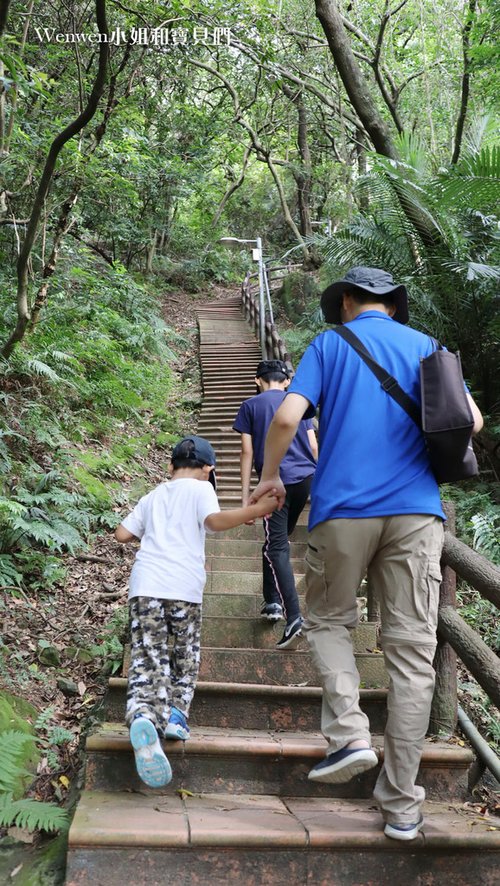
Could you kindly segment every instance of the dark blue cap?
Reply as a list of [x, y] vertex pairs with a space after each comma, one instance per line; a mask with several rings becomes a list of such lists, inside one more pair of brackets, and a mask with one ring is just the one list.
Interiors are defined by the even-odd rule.
[[[172, 453], [172, 461], [177, 458], [190, 459], [195, 460], [203, 464], [216, 466], [216, 456], [213, 448], [209, 442], [204, 438], [194, 435], [186, 436], [176, 444]], [[209, 479], [216, 490], [216, 484], [215, 471], [211, 471]]]

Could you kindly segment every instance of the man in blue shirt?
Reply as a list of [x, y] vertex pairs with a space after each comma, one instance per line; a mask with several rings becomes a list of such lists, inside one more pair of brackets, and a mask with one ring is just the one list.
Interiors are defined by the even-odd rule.
[[[261, 610], [261, 615], [271, 621], [278, 621], [284, 614], [286, 621], [283, 636], [276, 646], [281, 649], [292, 648], [301, 635], [302, 621], [289, 551], [289, 538], [308, 499], [312, 478], [316, 467], [317, 443], [311, 419], [299, 421], [296, 433], [280, 464], [279, 473], [286, 490], [286, 498], [282, 509], [263, 519], [265, 538], [262, 552], [264, 601]], [[266, 434], [273, 417], [285, 396], [285, 389], [289, 383], [288, 367], [282, 360], [263, 360], [257, 367], [255, 380], [259, 393], [241, 404], [232, 428], [241, 434], [241, 455], [240, 460], [243, 506], [247, 506], [250, 493], [252, 462], [259, 477], [262, 469]]]
[[[415, 784], [429, 718], [435, 677], [432, 665], [435, 649], [444, 514], [420, 429], [387, 393], [355, 350], [331, 329], [318, 336], [306, 350], [286, 398], [269, 428], [260, 483], [251, 501], [273, 485], [282, 499], [277, 468], [298, 423], [319, 405], [319, 461], [312, 488], [306, 568], [306, 634], [323, 686], [322, 731], [329, 744], [327, 755], [309, 774], [310, 780], [342, 783], [377, 764], [377, 756], [371, 746], [369, 723], [359, 704], [359, 679], [349, 634], [357, 623], [356, 593], [366, 573], [381, 605], [381, 642], [389, 678], [388, 717], [384, 740], [384, 761], [374, 792], [384, 818], [386, 836], [401, 840], [414, 840], [423, 824], [421, 806], [426, 792]], [[357, 267], [326, 289], [320, 302], [327, 322], [347, 324], [374, 357], [415, 401], [420, 404], [419, 362], [435, 348], [431, 338], [405, 325], [409, 321], [406, 288], [395, 284], [390, 273], [374, 268]], [[482, 416], [469, 394], [475, 433], [482, 428]]]

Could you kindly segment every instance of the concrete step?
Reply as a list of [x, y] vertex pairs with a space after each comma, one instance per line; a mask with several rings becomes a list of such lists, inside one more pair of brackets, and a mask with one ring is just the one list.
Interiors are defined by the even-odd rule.
[[[264, 539], [262, 530], [260, 539], [229, 538], [221, 537], [217, 535], [207, 535], [206, 540], [206, 553], [207, 559], [216, 557], [220, 561], [231, 562], [236, 559], [241, 562], [243, 562], [248, 559], [258, 559], [261, 563], [261, 556], [262, 546]], [[293, 560], [298, 558], [303, 560], [307, 550], [307, 542], [294, 542], [290, 544], [290, 555]], [[255, 567], [249, 567], [250, 570]]]
[[[216, 615], [208, 615], [203, 618], [201, 639], [203, 647], [214, 647], [244, 649], [274, 649], [277, 642], [283, 634], [284, 622], [272, 623], [259, 617], [231, 616], [222, 612]], [[354, 650], [360, 653], [370, 652], [377, 648], [377, 625], [372, 622], [363, 622], [351, 634]], [[216, 595], [222, 610], [223, 608], [224, 595]], [[300, 648], [307, 652], [307, 642], [302, 638]], [[210, 595], [206, 595], [204, 602], [204, 609], [206, 602]]]
[[[230, 440], [240, 442], [240, 435], [232, 429], [232, 424], [229, 422], [219, 422], [212, 419], [208, 420], [200, 420], [204, 431], [212, 437], [216, 442], [227, 440], [228, 436]], [[198, 425], [198, 429], [201, 430], [199, 421]]]
[[[319, 685], [319, 677], [304, 643], [294, 651], [270, 649], [240, 649], [203, 647], [199, 676], [201, 680], [220, 682], [251, 683], [292, 686], [312, 686]], [[382, 654], [374, 652], [356, 653], [356, 664], [360, 675], [361, 687], [366, 688], [385, 688], [389, 683]]]
[[[220, 555], [208, 555], [205, 562], [206, 570], [212, 572], [252, 572], [261, 573], [262, 566], [261, 545], [255, 545], [256, 549], [256, 555], [247, 557], [241, 556], [232, 557]], [[299, 558], [291, 557], [290, 562], [293, 568], [294, 574], [301, 575], [304, 573], [304, 558]]]
[[[307, 777], [309, 770], [326, 755], [327, 743], [320, 733], [285, 733], [251, 729], [228, 730], [212, 727], [193, 727], [189, 742], [169, 741], [163, 743], [174, 773], [172, 782], [164, 789], [155, 791], [155, 796], [171, 795], [182, 789], [198, 793], [203, 792], [240, 794], [249, 792], [257, 795], [312, 797], [370, 797], [378, 774], [378, 766], [342, 785], [327, 785], [309, 781]], [[140, 791], [148, 794], [148, 789], [139, 779], [134, 770], [133, 754], [126, 726], [113, 723], [103, 723], [86, 741], [87, 764], [85, 778], [85, 790]], [[467, 784], [467, 771], [473, 760], [472, 751], [442, 741], [425, 743], [417, 782], [423, 786], [429, 799], [442, 799], [444, 784], [448, 801], [464, 798]], [[371, 742], [383, 761], [383, 736], [374, 734]]]
[[[240, 572], [220, 571], [222, 572], [209, 571], [207, 574], [207, 579], [205, 587], [205, 593], [254, 593], [262, 598], [262, 578], [260, 571], [254, 572]], [[297, 593], [304, 593], [305, 588], [304, 575], [297, 572], [295, 575]]]
[[500, 861], [500, 830], [492, 830], [487, 820], [479, 820], [472, 810], [456, 810], [443, 801], [427, 801], [424, 805], [425, 826], [410, 846], [384, 837], [382, 818], [370, 800], [307, 799], [270, 797], [242, 794], [169, 795], [160, 798], [144, 793], [93, 791], [83, 794], [69, 834], [69, 850], [66, 886], [166, 886], [235, 886], [307, 886], [357, 886], [368, 883], [372, 886], [442, 884], [465, 886], [496, 883]]
[[[242, 525], [226, 531], [223, 533], [215, 533], [207, 536], [207, 541], [211, 539], [223, 541], [228, 540], [245, 540], [258, 541], [262, 546], [263, 540], [263, 534], [262, 521], [258, 520], [255, 524], [250, 526]], [[291, 537], [292, 542], [307, 543], [308, 534], [306, 521], [295, 527], [294, 531]], [[306, 508], [301, 516], [307, 515], [308, 509]]]
[[[260, 610], [262, 600], [260, 596], [256, 594], [235, 594], [227, 593], [205, 593], [203, 601], [203, 617], [209, 616], [226, 617], [244, 617], [261, 619]], [[299, 604], [304, 612], [304, 595], [298, 595]], [[283, 621], [280, 621], [281, 629], [283, 631]], [[263, 619], [262, 619], [264, 624], [271, 624]]]
[[[203, 728], [207, 726], [225, 728], [229, 730], [245, 728], [283, 732], [317, 731], [320, 725], [322, 692], [320, 687], [288, 686], [200, 681], [197, 685], [190, 713], [190, 725]], [[382, 733], [385, 728], [387, 689], [360, 689], [361, 707], [369, 718], [373, 733]], [[108, 721], [123, 723], [125, 710], [127, 680], [123, 677], [111, 677], [109, 683], [105, 706], [105, 716]]]
[[[218, 492], [218, 498], [221, 509], [228, 508], [237, 508], [241, 506], [241, 493], [232, 492], [226, 493], [224, 489], [223, 489]], [[307, 527], [308, 519], [308, 512], [303, 511], [299, 517], [294, 533], [301, 527]]]
[[[227, 388], [230, 395], [232, 397], [239, 393], [247, 394], [250, 391], [255, 394], [255, 384], [253, 379], [247, 375], [239, 377], [232, 377], [228, 376], [224, 379], [224, 383]], [[209, 377], [205, 371], [203, 371], [203, 385], [204, 391], [215, 396], [220, 397], [223, 393], [220, 376], [219, 372], [214, 370], [213, 377]]]
[[[232, 429], [232, 424], [230, 429], [222, 433], [214, 431], [214, 427], [212, 423], [208, 426], [203, 424], [198, 423], [197, 431], [198, 435], [209, 439], [220, 459], [223, 454], [236, 464], [236, 459], [239, 463], [240, 452], [241, 448], [240, 439]], [[237, 409], [230, 418], [231, 424], [236, 419]]]

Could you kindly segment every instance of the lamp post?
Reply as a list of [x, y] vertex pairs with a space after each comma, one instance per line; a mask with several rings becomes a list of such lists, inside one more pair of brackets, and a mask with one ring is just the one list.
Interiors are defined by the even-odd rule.
[[255, 246], [252, 250], [252, 256], [258, 263], [259, 297], [259, 338], [261, 350], [264, 359], [266, 356], [265, 321], [265, 304], [264, 281], [264, 267], [263, 260], [262, 241], [260, 237], [253, 239], [245, 239], [233, 237], [221, 237], [218, 242], [227, 246], [238, 245], [237, 244]]

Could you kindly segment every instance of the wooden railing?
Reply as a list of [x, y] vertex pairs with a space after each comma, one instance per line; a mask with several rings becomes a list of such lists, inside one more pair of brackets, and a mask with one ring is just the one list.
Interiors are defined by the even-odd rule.
[[500, 609], [500, 569], [484, 557], [470, 548], [454, 536], [454, 509], [450, 503], [446, 503], [447, 527], [442, 555], [442, 579], [438, 620], [438, 647], [435, 660], [436, 684], [430, 726], [430, 733], [453, 734], [457, 723], [457, 655], [493, 703], [500, 708], [500, 660], [483, 640], [480, 635], [463, 620], [456, 608], [456, 579], [459, 575], [484, 598]]
[[[258, 274], [247, 273], [242, 284], [242, 301], [245, 317], [254, 329], [257, 339], [260, 339], [260, 299]], [[272, 322], [269, 309], [266, 309], [263, 323], [264, 331], [265, 351], [262, 355], [264, 359], [280, 359], [288, 364], [293, 369], [290, 354], [286, 351], [286, 346], [277, 329], [276, 325]], [[266, 265], [265, 269], [270, 297], [279, 287], [284, 277], [299, 265], [286, 264], [288, 265]]]

